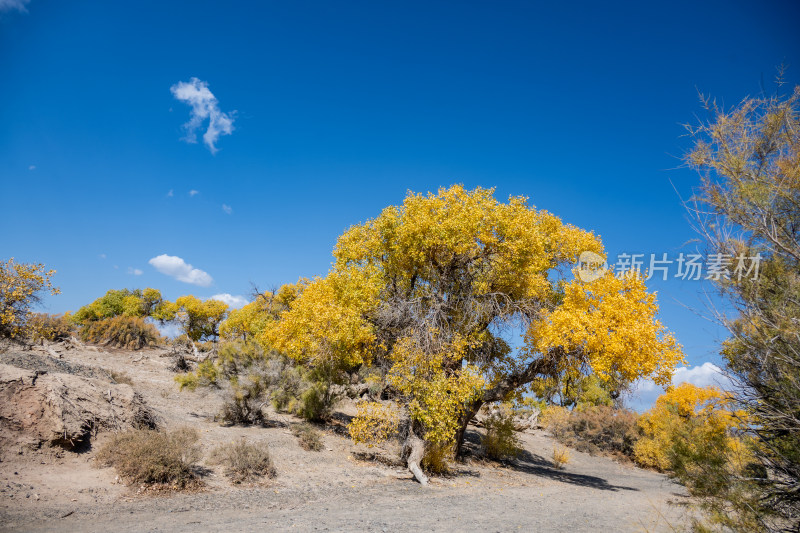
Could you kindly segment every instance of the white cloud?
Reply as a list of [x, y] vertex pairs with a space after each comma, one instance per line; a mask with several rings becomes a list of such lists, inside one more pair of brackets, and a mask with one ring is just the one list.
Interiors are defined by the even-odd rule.
[[234, 129], [233, 124], [236, 112], [225, 113], [220, 110], [217, 99], [209, 89], [207, 83], [194, 77], [188, 82], [180, 82], [174, 85], [170, 89], [175, 98], [190, 105], [192, 109], [190, 119], [184, 126], [187, 133], [184, 139], [190, 143], [196, 143], [196, 131], [201, 128], [204, 121], [208, 119], [208, 127], [202, 139], [212, 154], [218, 152], [215, 144], [221, 135], [230, 135]]
[[7, 11], [16, 10], [22, 12], [27, 12], [26, 6], [31, 0], [0, 0], [0, 11]]
[[174, 196], [174, 192], [173, 189], [170, 189], [166, 195], [168, 197], [172, 197]]
[[[36, 166], [34, 165], [30, 165], [28, 168], [29, 171], [32, 171], [36, 169]], [[1, 1], [3, 0], [0, 0]]]
[[[732, 385], [719, 367], [710, 362], [706, 362], [701, 365], [692, 367], [677, 367], [673, 374], [672, 384], [677, 385], [681, 383], [688, 382], [700, 387], [713, 385], [725, 390], [732, 390]], [[649, 409], [655, 401], [665, 390], [650, 379], [637, 382], [628, 400], [629, 405], [635, 410], [642, 411]]]
[[232, 207], [226, 204], [222, 204], [222, 209], [225, 213], [229, 215], [232, 214], [233, 210]]
[[105, 253], [100, 253], [98, 257], [102, 259], [106, 259], [107, 257]]
[[137, 276], [142, 275], [143, 273], [143, 271], [137, 268], [130, 267], [127, 269], [127, 273], [130, 274]]
[[189, 193], [190, 197], [194, 197], [195, 195], [199, 194], [199, 191], [193, 189], [189, 191]]
[[723, 374], [721, 369], [712, 363], [706, 362], [701, 365], [690, 368], [686, 367], [681, 367], [677, 368], [673, 375], [673, 384], [676, 385], [680, 383], [688, 382], [700, 387], [705, 387], [710, 385], [714, 385], [723, 389], [730, 389], [731, 385], [729, 381]]
[[211, 297], [210, 299], [222, 301], [228, 305], [233, 308], [240, 308], [244, 306], [249, 303], [248, 299], [242, 296], [235, 296], [228, 293], [224, 293], [220, 294], [217, 294]]
[[161, 273], [174, 278], [179, 281], [204, 287], [210, 286], [213, 282], [212, 277], [207, 273], [192, 266], [179, 257], [162, 254], [147, 261]]

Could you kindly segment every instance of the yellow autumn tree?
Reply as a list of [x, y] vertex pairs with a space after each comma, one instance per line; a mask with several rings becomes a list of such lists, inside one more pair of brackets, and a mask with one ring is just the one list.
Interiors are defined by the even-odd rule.
[[5, 261], [0, 261], [0, 337], [16, 337], [23, 334], [27, 323], [32, 314], [31, 307], [41, 302], [42, 295], [47, 293], [55, 295], [60, 293], [59, 289], [52, 285], [51, 279], [56, 270], [48, 270], [42, 263], [16, 263], [13, 257]]
[[[656, 319], [657, 307], [640, 280], [605, 277], [586, 286], [572, 280], [572, 268], [582, 251], [603, 255], [601, 240], [592, 233], [562, 222], [555, 215], [530, 207], [524, 197], [510, 197], [506, 203], [496, 200], [492, 189], [467, 190], [458, 185], [425, 195], [409, 193], [401, 206], [387, 207], [377, 218], [349, 228], [339, 239], [334, 250], [335, 263], [328, 276], [313, 280], [276, 323], [261, 336], [262, 342], [310, 366], [326, 365], [350, 371], [368, 363], [382, 368], [394, 396], [393, 400], [405, 421], [397, 426], [405, 436], [407, 463], [420, 481], [426, 481], [419, 467], [425, 453], [445, 443], [458, 454], [467, 424], [484, 403], [508, 400], [542, 376], [557, 376], [566, 369], [635, 378], [650, 375], [663, 382], [682, 357], [679, 345]], [[523, 350], [512, 350], [505, 337], [521, 325], [528, 329]], [[375, 427], [374, 408], [370, 413], [369, 427]], [[354, 431], [354, 437], [368, 435], [371, 431]]]

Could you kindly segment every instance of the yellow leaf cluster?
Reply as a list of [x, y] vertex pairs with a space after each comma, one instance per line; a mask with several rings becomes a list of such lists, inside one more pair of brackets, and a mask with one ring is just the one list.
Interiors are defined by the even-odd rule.
[[367, 313], [377, 305], [380, 288], [371, 268], [349, 268], [341, 271], [334, 270], [324, 278], [316, 278], [305, 286], [300, 295], [290, 302], [288, 310], [283, 312], [279, 321], [272, 327], [265, 328], [258, 337], [262, 345], [282, 352], [296, 360], [314, 366], [353, 367], [370, 361], [376, 340], [373, 326], [366, 320]]
[[47, 270], [43, 264], [25, 263], [16, 263], [13, 257], [5, 261], [0, 261], [0, 336], [4, 335], [13, 337], [21, 334], [31, 313], [30, 309], [33, 304], [38, 303], [41, 293], [45, 292], [55, 295], [60, 293], [59, 289], [52, 285], [51, 279], [56, 270]]
[[682, 436], [691, 449], [701, 450], [712, 439], [722, 440], [737, 465], [743, 468], [748, 461], [748, 454], [741, 441], [733, 435], [732, 430], [742, 426], [743, 413], [732, 409], [730, 396], [716, 387], [698, 387], [690, 383], [684, 383], [670, 388], [657, 399], [654, 407], [640, 418], [639, 423], [643, 435], [634, 445], [634, 454], [637, 461], [642, 465], [662, 470], [668, 470], [671, 464], [669, 454], [678, 435], [682, 432], [690, 432], [690, 437]]
[[576, 278], [565, 286], [561, 304], [553, 310], [545, 313], [541, 319], [533, 322], [525, 335], [527, 348], [545, 354], [557, 349], [576, 356], [573, 360], [563, 363], [579, 365], [587, 361], [598, 376], [607, 378], [615, 375], [629, 382], [643, 376], [652, 376], [656, 383], [665, 385], [670, 382], [673, 368], [683, 361], [682, 349], [673, 336], [656, 318], [658, 310], [654, 295], [647, 292], [642, 277], [633, 275], [619, 278], [610, 273], [587, 284]]
[[433, 354], [421, 351], [410, 339], [406, 338], [399, 341], [392, 351], [391, 358], [393, 364], [388, 376], [389, 383], [403, 396], [411, 418], [423, 426], [426, 440], [434, 445], [448, 446], [454, 442], [454, 438], [459, 425], [459, 416], [470, 402], [482, 392], [485, 382], [475, 365], [452, 365], [461, 361], [467, 344], [463, 340], [454, 342], [449, 348]]
[[365, 444], [370, 447], [385, 441], [397, 432], [400, 420], [396, 407], [378, 402], [363, 401], [357, 405], [358, 412], [351, 422], [348, 427], [350, 435], [354, 442]]

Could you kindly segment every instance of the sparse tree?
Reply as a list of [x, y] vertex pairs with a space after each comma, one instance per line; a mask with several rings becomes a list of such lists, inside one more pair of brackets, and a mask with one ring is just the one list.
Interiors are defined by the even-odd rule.
[[737, 400], [746, 408], [751, 419], [750, 432], [758, 444], [756, 454], [769, 476], [753, 487], [760, 493], [759, 508], [763, 528], [776, 530], [800, 528], [800, 337], [797, 330], [800, 317], [800, 86], [789, 94], [748, 98], [727, 111], [710, 101], [704, 101], [710, 116], [708, 121], [688, 128], [694, 142], [693, 148], [685, 157], [687, 164], [701, 173], [702, 184], [697, 195], [687, 205], [697, 229], [705, 239], [710, 257], [717, 259], [724, 268], [723, 274], [713, 281], [725, 300], [736, 309], [735, 316], [718, 313], [718, 318], [732, 334], [721, 347], [729, 377], [734, 381]]

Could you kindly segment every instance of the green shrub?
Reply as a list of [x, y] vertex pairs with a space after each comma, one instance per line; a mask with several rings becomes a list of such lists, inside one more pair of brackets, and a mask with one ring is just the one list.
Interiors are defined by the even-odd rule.
[[218, 446], [212, 453], [212, 462], [223, 465], [225, 470], [225, 475], [230, 478], [233, 483], [240, 483], [265, 477], [272, 478], [277, 474], [266, 443], [250, 443], [244, 439], [232, 443]]
[[154, 325], [145, 322], [144, 318], [128, 316], [119, 316], [111, 318], [90, 322], [81, 329], [80, 336], [83, 341], [90, 343], [136, 350], [146, 347], [156, 346], [163, 341]]
[[130, 484], [158, 484], [169, 485], [174, 488], [185, 488], [197, 482], [198, 478], [196, 473], [197, 463], [201, 456], [201, 451], [198, 444], [199, 434], [195, 429], [181, 428], [171, 432], [139, 429], [116, 434], [99, 449], [97, 459], [101, 464], [114, 467], [121, 478]]
[[302, 448], [308, 451], [320, 451], [325, 447], [322, 438], [322, 434], [311, 425], [303, 423], [293, 425], [292, 430], [293, 434], [297, 437]]
[[484, 425], [487, 433], [482, 437], [482, 443], [487, 456], [493, 459], [502, 460], [516, 457], [520, 452], [520, 442], [515, 430], [513, 422], [514, 414], [507, 406], [502, 406], [485, 419]]

